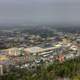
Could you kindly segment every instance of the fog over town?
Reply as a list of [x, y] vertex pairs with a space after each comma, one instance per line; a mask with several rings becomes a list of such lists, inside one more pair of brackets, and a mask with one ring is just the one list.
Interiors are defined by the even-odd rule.
[[77, 24], [76, 25], [78, 24], [79, 26], [80, 22], [80, 15], [79, 17], [80, 11], [80, 1], [78, 0], [0, 0], [0, 24], [24, 24], [28, 25], [33, 24], [64, 24], [62, 23], [69, 24], [75, 24], [73, 25]]

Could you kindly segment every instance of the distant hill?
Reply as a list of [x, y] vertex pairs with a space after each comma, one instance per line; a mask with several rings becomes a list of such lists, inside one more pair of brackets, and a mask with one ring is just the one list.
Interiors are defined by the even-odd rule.
[[0, 30], [11, 30], [22, 31], [22, 29], [25, 33], [25, 31], [29, 31], [31, 33], [38, 33], [36, 32], [42, 33], [40, 31], [44, 32], [45, 33], [47, 32], [45, 31], [50, 32], [51, 30], [51, 32], [55, 29], [57, 29], [59, 31], [66, 32], [70, 32], [75, 33], [76, 32], [80, 32], [80, 26], [68, 25], [39, 25], [33, 26], [35, 25], [31, 26], [28, 26], [24, 25], [26, 26], [22, 25], [7, 25], [5, 26], [0, 26]]

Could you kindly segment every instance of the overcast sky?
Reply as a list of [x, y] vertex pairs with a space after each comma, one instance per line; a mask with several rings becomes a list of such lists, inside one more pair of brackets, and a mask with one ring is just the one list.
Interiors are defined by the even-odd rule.
[[22, 23], [31, 24], [44, 24], [48, 23], [46, 24], [50, 23], [48, 24], [53, 23], [66, 23], [75, 24], [79, 24], [80, 22], [80, 0], [0, 0], [0, 23], [19, 23], [24, 24]]

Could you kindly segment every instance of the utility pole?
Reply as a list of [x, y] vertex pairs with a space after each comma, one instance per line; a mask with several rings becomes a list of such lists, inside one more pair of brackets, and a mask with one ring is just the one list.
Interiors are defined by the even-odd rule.
[[0, 75], [3, 75], [3, 65], [0, 65]]

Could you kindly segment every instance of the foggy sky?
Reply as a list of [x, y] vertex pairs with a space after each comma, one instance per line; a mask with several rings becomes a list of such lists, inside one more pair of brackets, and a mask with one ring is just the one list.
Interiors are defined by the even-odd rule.
[[17, 23], [24, 24], [22, 23], [29, 24], [45, 24], [48, 23], [46, 24], [50, 23], [48, 24], [52, 23], [50, 24], [55, 23], [61, 23], [76, 24], [80, 24], [80, 0], [0, 0], [0, 23]]

